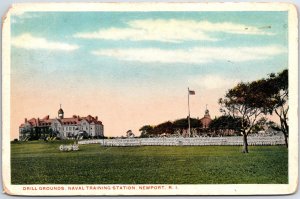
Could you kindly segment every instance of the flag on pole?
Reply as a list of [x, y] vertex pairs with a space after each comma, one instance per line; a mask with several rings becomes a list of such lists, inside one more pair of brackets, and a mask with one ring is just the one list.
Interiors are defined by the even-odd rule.
[[189, 95], [195, 95], [195, 91], [191, 90], [189, 90]]

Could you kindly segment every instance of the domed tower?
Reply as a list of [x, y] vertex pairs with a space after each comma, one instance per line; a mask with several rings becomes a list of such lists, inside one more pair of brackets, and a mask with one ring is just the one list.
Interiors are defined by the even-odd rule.
[[204, 117], [209, 117], [210, 118], [209, 110], [206, 108]]
[[58, 117], [59, 119], [63, 119], [64, 117], [64, 112], [62, 108], [61, 109], [61, 105], [60, 104], [60, 109], [58, 111]]
[[204, 117], [200, 119], [202, 126], [202, 128], [207, 129], [205, 128], [209, 128], [209, 126], [212, 121], [211, 117], [210, 116], [208, 108], [207, 110], [207, 106], [206, 104], [206, 108], [205, 112]]

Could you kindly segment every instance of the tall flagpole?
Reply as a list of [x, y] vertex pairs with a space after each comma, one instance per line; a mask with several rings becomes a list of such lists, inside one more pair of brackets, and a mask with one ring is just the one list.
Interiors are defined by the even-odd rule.
[[188, 89], [188, 134], [190, 138], [190, 112], [189, 99], [190, 91], [189, 90], [189, 86]]

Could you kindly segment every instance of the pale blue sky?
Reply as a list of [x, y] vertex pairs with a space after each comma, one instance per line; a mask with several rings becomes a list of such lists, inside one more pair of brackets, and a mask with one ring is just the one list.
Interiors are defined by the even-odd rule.
[[[73, 12], [69, 13], [65, 12], [46, 12], [41, 13], [35, 12], [13, 17], [12, 30], [12, 37], [17, 37], [25, 33], [30, 33], [32, 37], [43, 38], [55, 42], [60, 42], [79, 46], [79, 48], [71, 52], [63, 53], [60, 51], [56, 52], [44, 50], [27, 50], [23, 48], [12, 48], [13, 53], [12, 62], [19, 62], [28, 63], [27, 70], [39, 70], [42, 77], [44, 71], [48, 76], [50, 72], [59, 71], [61, 76], [65, 76], [65, 73], [72, 74], [81, 74], [90, 79], [110, 81], [113, 84], [119, 84], [119, 78], [128, 83], [136, 81], [147, 81], [147, 78], [155, 77], [157, 81], [171, 78], [175, 81], [188, 76], [199, 74], [220, 74], [225, 77], [246, 78], [254, 78], [264, 76], [268, 73], [272, 72], [276, 72], [287, 66], [287, 53], [279, 53], [266, 59], [241, 62], [230, 61], [230, 57], [226, 60], [218, 60], [207, 63], [170, 63], [129, 61], [119, 60], [114, 57], [92, 55], [91, 51], [106, 49], [116, 49], [120, 48], [124, 49], [133, 48], [142, 50], [146, 48], [156, 48], [170, 50], [185, 50], [197, 47], [224, 47], [228, 48], [241, 47], [248, 47], [279, 46], [283, 48], [287, 47], [287, 12]], [[177, 43], [146, 40], [133, 41], [127, 39], [119, 40], [74, 38], [73, 35], [80, 33], [93, 32], [110, 28], [128, 28], [128, 22], [135, 20], [180, 20], [207, 21], [213, 23], [228, 23], [241, 24], [247, 27], [255, 27], [262, 31], [274, 34], [272, 35], [264, 35], [234, 34], [217, 31], [211, 31], [207, 33], [219, 41], [203, 41], [187, 40]], [[23, 68], [19, 71], [15, 70], [17, 66], [12, 64], [13, 71], [21, 74], [25, 72]], [[34, 58], [25, 62], [23, 60], [29, 59], [34, 56]], [[38, 63], [44, 62], [42, 66]]]

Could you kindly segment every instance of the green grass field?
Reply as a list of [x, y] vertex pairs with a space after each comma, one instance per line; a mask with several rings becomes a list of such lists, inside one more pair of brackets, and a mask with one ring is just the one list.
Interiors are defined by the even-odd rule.
[[58, 148], [62, 141], [58, 141], [46, 143], [42, 141], [35, 141], [24, 143], [11, 143], [11, 168], [12, 184], [159, 184], [237, 184], [262, 183], [266, 184], [273, 183], [288, 183], [288, 150], [283, 146], [258, 146], [249, 148], [250, 154], [242, 154], [240, 146], [155, 146], [133, 147], [103, 147], [97, 144], [87, 145], [80, 145], [80, 151], [74, 152], [60, 152]]

